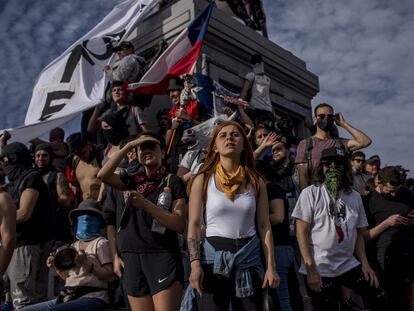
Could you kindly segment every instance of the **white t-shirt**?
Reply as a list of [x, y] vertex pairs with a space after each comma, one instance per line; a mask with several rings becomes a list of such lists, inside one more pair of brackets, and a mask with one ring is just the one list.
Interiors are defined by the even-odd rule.
[[263, 74], [256, 74], [253, 72], [249, 72], [245, 77], [246, 80], [250, 81], [252, 85], [251, 90], [250, 109], [258, 109], [266, 111], [272, 112], [272, 106], [270, 98], [270, 85], [271, 79], [267, 75]]
[[[312, 185], [303, 190], [300, 195], [291, 216], [311, 224], [310, 237], [310, 250], [320, 275], [324, 277], [335, 277], [341, 275], [360, 264], [353, 255], [355, 248], [357, 236], [357, 229], [369, 226], [368, 225], [361, 197], [358, 192], [354, 191], [347, 193], [340, 191], [339, 199], [335, 202], [328, 192], [325, 185], [318, 186]], [[306, 269], [303, 260], [299, 272], [306, 275]]]
[[196, 149], [192, 150], [188, 150], [185, 154], [179, 165], [179, 167], [181, 167], [187, 169], [192, 172], [194, 172], [201, 162], [199, 162], [201, 153], [202, 151], [199, 149]]
[[233, 201], [228, 198], [225, 193], [218, 190], [215, 181], [214, 174], [208, 182], [206, 209], [205, 208], [206, 226], [206, 236], [209, 237], [216, 236], [235, 239], [250, 237], [254, 236], [256, 233], [255, 225], [256, 205], [256, 200], [254, 191], [250, 185], [249, 191], [240, 194], [236, 194]]
[[[82, 265], [69, 270], [69, 275], [64, 284], [69, 287], [86, 286], [101, 288], [105, 290], [92, 292], [85, 295], [81, 298], [98, 298], [108, 303], [109, 299], [107, 287], [108, 287], [108, 282], [100, 279], [90, 271], [86, 270]], [[89, 261], [93, 263], [96, 266], [102, 266], [106, 264], [112, 263], [112, 259], [109, 241], [101, 236], [89, 242], [84, 250]], [[78, 252], [80, 249], [80, 241], [76, 241], [72, 245]]]

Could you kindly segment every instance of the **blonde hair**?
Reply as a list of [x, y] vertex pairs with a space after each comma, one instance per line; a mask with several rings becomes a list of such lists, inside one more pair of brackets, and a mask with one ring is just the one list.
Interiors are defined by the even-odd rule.
[[240, 156], [240, 164], [244, 167], [245, 171], [246, 183], [251, 185], [258, 196], [259, 192], [261, 175], [256, 171], [252, 148], [245, 132], [238, 122], [230, 121], [223, 121], [214, 130], [208, 149], [208, 153], [202, 166], [197, 174], [190, 182], [188, 186], [188, 194], [191, 190], [192, 183], [197, 176], [202, 175], [204, 176], [203, 187], [203, 201], [206, 202], [208, 181], [215, 172], [216, 165], [220, 164], [220, 155], [215, 150], [216, 139], [220, 131], [227, 126], [235, 126], [241, 134], [243, 138], [243, 149]]

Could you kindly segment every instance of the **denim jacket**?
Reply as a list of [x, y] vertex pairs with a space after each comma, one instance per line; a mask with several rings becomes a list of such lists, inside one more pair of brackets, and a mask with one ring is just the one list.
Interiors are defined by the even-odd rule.
[[[228, 251], [217, 251], [205, 238], [203, 241], [201, 247], [202, 251], [200, 260], [203, 265], [209, 265], [213, 264], [213, 273], [223, 276], [228, 278], [233, 269], [235, 270], [235, 276], [236, 296], [241, 298], [253, 295], [253, 287], [250, 269], [255, 270], [261, 279], [264, 277], [264, 268], [262, 263], [260, 238], [256, 235], [244, 246], [235, 253], [232, 253]], [[195, 293], [191, 286], [188, 286], [182, 302], [180, 311], [190, 311], [195, 310], [192, 301], [195, 297]]]

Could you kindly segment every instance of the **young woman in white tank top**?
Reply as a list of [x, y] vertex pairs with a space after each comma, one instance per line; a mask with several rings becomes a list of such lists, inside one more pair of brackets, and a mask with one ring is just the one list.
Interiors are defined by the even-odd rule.
[[[232, 309], [259, 310], [261, 304], [257, 298], [261, 294], [261, 288], [272, 287], [277, 287], [279, 283], [279, 277], [276, 272], [273, 251], [273, 241], [270, 223], [266, 188], [263, 180], [254, 168], [253, 152], [245, 133], [238, 123], [230, 121], [225, 121], [215, 128], [206, 159], [199, 172], [190, 185], [188, 239], [188, 246], [191, 264], [190, 286], [197, 291], [197, 302], [201, 309], [216, 310], [229, 309], [231, 302]], [[260, 262], [264, 273], [259, 279], [252, 273], [253, 284], [260, 282], [257, 286], [253, 286], [254, 294], [246, 298], [240, 298], [234, 294], [237, 290], [236, 271], [231, 271], [228, 278], [222, 278], [212, 271], [212, 265], [206, 264], [206, 253], [211, 251], [211, 244], [216, 251], [236, 253], [252, 240], [256, 238], [257, 233], [259, 237], [258, 247], [262, 249], [266, 261], [264, 265]], [[203, 221], [203, 215], [206, 226], [206, 239], [201, 244], [201, 225]]]

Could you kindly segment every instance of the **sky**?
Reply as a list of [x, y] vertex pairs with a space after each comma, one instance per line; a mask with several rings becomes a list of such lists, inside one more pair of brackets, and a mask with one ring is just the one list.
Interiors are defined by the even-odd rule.
[[[320, 92], [312, 101], [313, 106], [321, 102], [327, 102], [333, 105], [336, 112], [341, 112], [350, 124], [366, 133], [373, 141], [372, 145], [363, 151], [368, 155], [380, 154], [383, 164], [395, 165], [400, 164], [412, 171], [407, 174], [414, 176], [414, 125], [414, 83], [414, 1], [410, 0], [349, 0], [345, 1], [337, 0], [263, 0], [270, 39], [305, 61], [309, 70], [319, 76]], [[0, 5], [0, 76], [0, 109], [0, 129], [22, 125], [36, 78], [43, 68], [102, 19], [121, 0], [1, 0]], [[347, 132], [342, 132], [344, 137], [348, 137]]]

